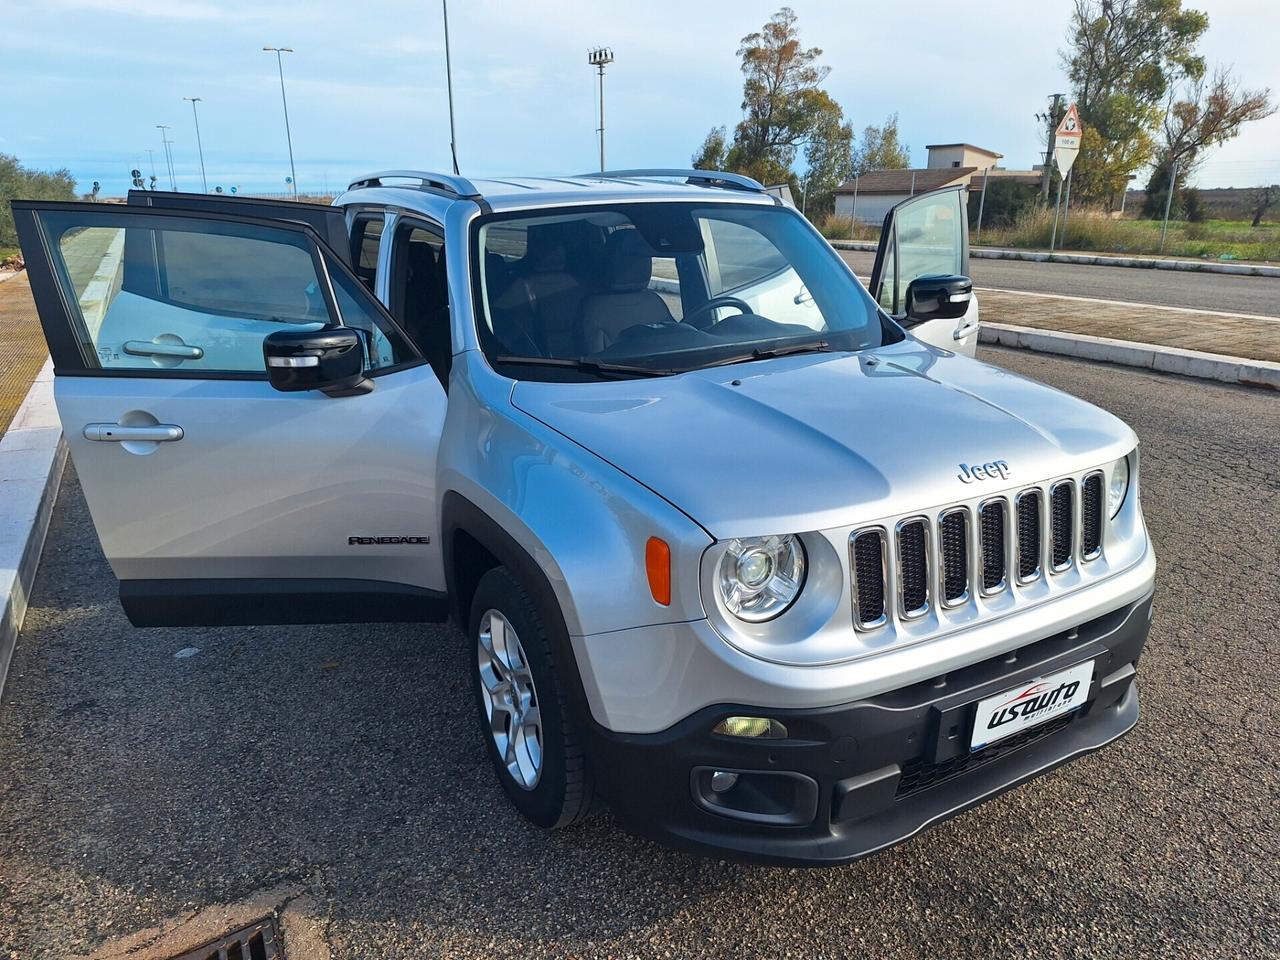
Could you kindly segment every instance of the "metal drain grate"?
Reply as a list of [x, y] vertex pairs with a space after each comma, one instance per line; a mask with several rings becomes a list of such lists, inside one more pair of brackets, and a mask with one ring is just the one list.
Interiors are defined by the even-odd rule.
[[173, 960], [283, 960], [283, 951], [279, 931], [274, 920], [268, 917], [258, 921], [198, 948], [173, 958]]

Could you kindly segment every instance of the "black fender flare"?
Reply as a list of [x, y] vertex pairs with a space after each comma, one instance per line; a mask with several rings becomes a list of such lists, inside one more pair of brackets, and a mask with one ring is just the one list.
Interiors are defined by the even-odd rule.
[[579, 727], [589, 730], [594, 724], [566, 622], [557, 597], [545, 572], [523, 546], [495, 520], [478, 506], [456, 491], [447, 491], [443, 497], [441, 512], [441, 532], [446, 583], [454, 621], [465, 635], [470, 611], [463, 609], [463, 593], [458, 584], [459, 564], [456, 555], [457, 536], [460, 531], [471, 537], [500, 563], [514, 574], [530, 593], [547, 628], [561, 678], [566, 684], [565, 695]]

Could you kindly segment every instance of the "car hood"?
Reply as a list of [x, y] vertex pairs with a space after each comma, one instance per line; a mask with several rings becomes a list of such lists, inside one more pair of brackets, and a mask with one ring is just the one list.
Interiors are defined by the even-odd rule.
[[[511, 397], [515, 406], [598, 455], [680, 508], [717, 538], [815, 530], [889, 517], [1040, 481], [1108, 462], [1130, 451], [1137, 442], [1133, 432], [1117, 418], [1068, 394], [994, 367], [908, 341], [861, 354], [810, 354], [696, 371], [664, 378], [582, 383], [518, 382]], [[1007, 480], [961, 481], [961, 464], [1008, 463]]]

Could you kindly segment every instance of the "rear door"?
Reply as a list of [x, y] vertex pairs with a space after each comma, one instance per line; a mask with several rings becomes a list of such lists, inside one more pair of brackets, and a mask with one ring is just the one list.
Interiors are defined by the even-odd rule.
[[[118, 579], [125, 610], [137, 625], [417, 620], [443, 615], [444, 578], [436, 525], [435, 457], [445, 413], [444, 389], [417, 349], [328, 244], [304, 223], [214, 211], [204, 202], [182, 207], [15, 201], [15, 221], [56, 374], [55, 395], [64, 431], [102, 546]], [[366, 333], [366, 366], [374, 391], [335, 399], [316, 391], [281, 393], [268, 384], [261, 340], [275, 329], [320, 329], [328, 324], [358, 327]]]
[[976, 350], [979, 316], [977, 296], [970, 297], [967, 313], [956, 319], [916, 321], [907, 314], [907, 288], [913, 280], [928, 276], [969, 276], [969, 247], [963, 188], [945, 188], [916, 196], [894, 206], [885, 217], [869, 288], [879, 305], [916, 337], [938, 347], [972, 356]]

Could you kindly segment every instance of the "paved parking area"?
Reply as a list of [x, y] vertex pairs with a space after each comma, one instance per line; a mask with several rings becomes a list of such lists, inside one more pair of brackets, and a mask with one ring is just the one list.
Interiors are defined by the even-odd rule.
[[66, 482], [0, 713], [0, 957], [45, 958], [80, 952], [170, 917], [281, 885], [308, 890], [335, 957], [991, 957], [995, 956], [1256, 957], [1280, 955], [1280, 706], [1280, 562], [1280, 404], [1272, 394], [1027, 354], [984, 350], [985, 357], [1103, 404], [1128, 420], [1143, 437], [1144, 502], [1161, 561], [1154, 630], [1140, 672], [1144, 719], [1130, 737], [875, 858], [830, 871], [753, 868], [691, 857], [624, 835], [606, 814], [575, 830], [548, 836], [513, 820], [481, 753], [459, 635], [440, 627], [376, 626], [134, 631], [122, 617], [74, 476]]

